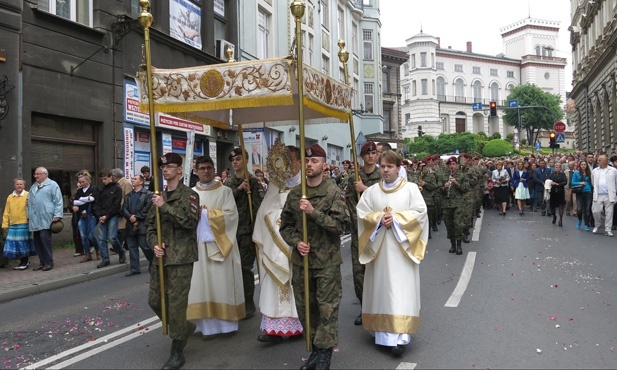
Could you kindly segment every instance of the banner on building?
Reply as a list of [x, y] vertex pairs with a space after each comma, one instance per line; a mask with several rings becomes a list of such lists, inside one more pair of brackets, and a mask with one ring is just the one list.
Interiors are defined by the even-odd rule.
[[128, 126], [124, 126], [124, 169], [125, 177], [130, 179], [135, 173], [135, 144], [134, 129]]
[[332, 145], [328, 144], [327, 147], [327, 163], [331, 166], [339, 166], [339, 168], [341, 164], [341, 160], [343, 153], [343, 148], [335, 145]]
[[135, 82], [133, 81], [125, 81], [124, 86], [124, 118], [125, 122], [136, 124], [136, 125], [147, 126], [149, 127], [149, 115], [141, 111], [139, 105], [139, 91]]
[[169, 0], [170, 12], [170, 36], [184, 42], [189, 45], [201, 50], [202, 46], [201, 33], [201, 9], [196, 5], [187, 0]]

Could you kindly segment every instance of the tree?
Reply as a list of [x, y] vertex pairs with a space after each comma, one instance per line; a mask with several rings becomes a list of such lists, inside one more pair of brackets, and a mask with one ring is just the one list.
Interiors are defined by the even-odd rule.
[[504, 140], [499, 139], [495, 139], [488, 142], [484, 147], [482, 154], [486, 157], [498, 157], [503, 156], [511, 152], [512, 148], [511, 144]]
[[492, 134], [489, 140], [501, 139], [501, 134], [498, 132], [496, 132]]
[[503, 117], [504, 122], [509, 125], [518, 129], [519, 125], [519, 114], [525, 118], [521, 124], [522, 128], [527, 132], [527, 138], [528, 142], [535, 142], [534, 137], [535, 132], [543, 129], [547, 130], [551, 129], [554, 123], [560, 121], [564, 115], [561, 105], [561, 98], [559, 94], [553, 94], [546, 92], [537, 86], [532, 84], [526, 84], [513, 88], [507, 98], [509, 100], [518, 100], [519, 106], [538, 106], [546, 108], [523, 108], [519, 109], [515, 108], [505, 108], [505, 113]]

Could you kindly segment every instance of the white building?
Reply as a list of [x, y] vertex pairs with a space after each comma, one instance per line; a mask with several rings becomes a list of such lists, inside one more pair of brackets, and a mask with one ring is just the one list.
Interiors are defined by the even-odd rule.
[[[346, 42], [346, 48], [350, 54], [348, 65], [350, 83], [354, 89], [353, 108], [362, 112], [354, 117], [354, 128], [357, 135], [361, 132], [365, 135], [383, 132], [381, 85], [381, 57], [379, 7], [379, 0], [304, 0], [306, 8], [302, 24], [303, 61], [344, 82], [343, 66], [338, 57], [339, 48], [338, 41], [342, 39]], [[248, 60], [288, 56], [295, 37], [295, 21], [289, 9], [290, 1], [284, 0], [239, 1], [239, 44], [236, 50], [237, 60]], [[348, 126], [343, 124], [306, 126], [306, 144], [319, 143], [328, 153], [328, 162], [337, 164], [351, 157], [351, 139]], [[262, 127], [266, 139], [262, 148], [264, 156], [275, 137], [279, 137], [287, 145], [299, 145], [299, 132], [296, 128], [297, 122], [288, 126]]]
[[[406, 48], [400, 48], [409, 52], [409, 61], [401, 67], [403, 103], [402, 111], [405, 137], [416, 137], [419, 126], [426, 134], [437, 136], [441, 133], [484, 132], [489, 136], [498, 131], [503, 136], [516, 131], [502, 121], [503, 107], [507, 107], [507, 97], [511, 89], [521, 84], [533, 83], [548, 92], [561, 95], [565, 103], [565, 81], [564, 71], [566, 59], [553, 56], [558, 42], [559, 22], [528, 18], [500, 29], [506, 53], [495, 56], [473, 53], [472, 42], [467, 42], [465, 51], [454, 50], [450, 47], [442, 48], [439, 38], [422, 32], [408, 39]], [[498, 103], [498, 117], [489, 117], [489, 104], [492, 100]], [[473, 110], [474, 103], [482, 103], [482, 110]]]

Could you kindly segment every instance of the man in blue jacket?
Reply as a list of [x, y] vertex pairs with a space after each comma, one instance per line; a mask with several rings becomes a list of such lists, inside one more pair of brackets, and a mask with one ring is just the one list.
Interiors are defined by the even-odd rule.
[[543, 159], [541, 159], [538, 164], [539, 164], [534, 173], [534, 180], [535, 194], [536, 196], [534, 200], [534, 211], [537, 211], [539, 205], [540, 207], [542, 216], [546, 216], [546, 205], [543, 201], [544, 193], [544, 183], [551, 171], [550, 169], [546, 168], [546, 161]]
[[29, 193], [27, 203], [27, 211], [29, 222], [29, 231], [33, 233], [33, 238], [34, 244], [40, 263], [34, 270], [38, 270], [49, 271], [54, 267], [50, 228], [52, 223], [61, 219], [63, 215], [63, 198], [58, 184], [54, 181], [48, 178], [48, 171], [44, 167], [40, 167], [35, 170], [34, 175], [36, 181], [32, 186]]

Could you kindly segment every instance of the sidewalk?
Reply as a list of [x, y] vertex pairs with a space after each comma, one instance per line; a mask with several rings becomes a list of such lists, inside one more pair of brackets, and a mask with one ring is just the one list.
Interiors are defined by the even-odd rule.
[[[72, 248], [54, 249], [54, 268], [49, 271], [33, 271], [33, 268], [39, 265], [39, 260], [37, 256], [31, 257], [29, 269], [23, 270], [13, 270], [19, 263], [19, 259], [11, 260], [9, 264], [0, 270], [0, 302], [4, 302], [64, 287], [119, 273], [125, 273], [129, 271], [128, 250], [126, 256], [127, 262], [123, 265], [118, 264], [118, 254], [110, 253], [111, 266], [97, 269], [96, 265], [101, 262], [94, 260], [89, 262], [79, 263], [83, 256], [73, 257], [74, 252]], [[146, 273], [148, 262], [142, 255], [141, 261], [142, 273]]]

